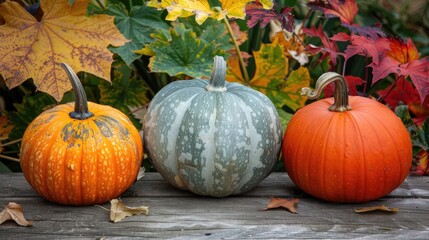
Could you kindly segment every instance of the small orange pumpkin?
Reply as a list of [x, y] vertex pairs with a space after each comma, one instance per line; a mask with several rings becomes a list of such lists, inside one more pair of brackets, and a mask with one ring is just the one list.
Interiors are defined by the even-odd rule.
[[368, 98], [356, 96], [348, 96], [348, 89], [345, 79], [340, 75], [332, 72], [323, 74], [318, 80], [314, 92], [307, 88], [303, 89], [303, 93], [313, 100], [319, 96], [323, 88], [331, 82], [335, 82], [334, 98], [328, 98], [317, 101], [306, 106], [296, 112], [289, 123], [285, 133], [282, 149], [282, 155], [287, 172], [294, 183], [304, 191], [316, 197], [333, 202], [364, 202], [376, 199], [386, 195], [399, 186], [408, 175], [412, 161], [412, 148], [410, 136], [400, 119], [386, 106]]
[[139, 132], [125, 114], [109, 106], [101, 105], [87, 101], [84, 90], [77, 76], [68, 65], [62, 64], [72, 83], [75, 96], [75, 102], [59, 105], [42, 113], [35, 119], [31, 123], [25, 131], [22, 141], [20, 160], [22, 171], [29, 184], [42, 196], [51, 201], [68, 205], [85, 205], [100, 204], [117, 197], [130, 187], [135, 181], [141, 164], [143, 151], [141, 138]]

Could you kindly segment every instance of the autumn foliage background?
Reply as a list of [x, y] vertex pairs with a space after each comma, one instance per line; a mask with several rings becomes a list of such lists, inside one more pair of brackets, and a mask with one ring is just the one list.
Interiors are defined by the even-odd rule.
[[[403, 121], [412, 136], [415, 156], [412, 172], [419, 175], [429, 175], [428, 155], [429, 147], [429, 41], [429, 3], [425, 1], [376, 0], [362, 1], [347, 0], [313, 1], [296, 0], [258, 1], [206, 0], [199, 1], [179, 0], [148, 1], [140, 0], [42, 0], [0, 1], [0, 115], [0, 172], [20, 171], [18, 162], [20, 139], [29, 123], [43, 111], [57, 104], [72, 101], [71, 86], [59, 63], [66, 62], [78, 73], [90, 101], [113, 106], [129, 116], [137, 128], [141, 129], [141, 120], [146, 106], [157, 91], [170, 82], [179, 79], [206, 78], [210, 75], [215, 55], [223, 56], [228, 62], [227, 80], [241, 82], [266, 94], [277, 107], [284, 129], [295, 111], [309, 102], [299, 94], [302, 87], [313, 86], [316, 79], [325, 71], [334, 71], [344, 75], [349, 83], [350, 94], [372, 98], [389, 106]], [[324, 97], [332, 96], [332, 85], [324, 92]], [[152, 170], [149, 161], [144, 161], [147, 169]], [[283, 171], [280, 161], [275, 170]]]

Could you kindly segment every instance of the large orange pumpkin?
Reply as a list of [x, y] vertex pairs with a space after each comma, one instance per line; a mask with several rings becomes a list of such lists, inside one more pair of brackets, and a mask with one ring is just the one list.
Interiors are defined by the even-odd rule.
[[140, 168], [143, 153], [141, 135], [125, 114], [111, 107], [88, 102], [82, 86], [76, 75], [68, 65], [62, 64], [72, 83], [75, 95], [75, 103], [70, 103], [59, 105], [42, 113], [29, 125], [24, 134], [22, 141], [20, 160], [22, 171], [29, 184], [42, 196], [48, 200], [62, 204], [73, 205], [89, 205], [103, 203], [120, 195], [133, 184]]
[[331, 82], [335, 82], [335, 88], [334, 98], [328, 98], [311, 103], [296, 112], [289, 123], [285, 133], [282, 149], [282, 155], [287, 172], [294, 183], [304, 191], [316, 197], [333, 202], [365, 202], [379, 198], [389, 193], [399, 186], [408, 175], [412, 160], [412, 148], [410, 136], [400, 119], [386, 106], [368, 98], [356, 96], [348, 96], [348, 88], [345, 80], [341, 75], [329, 72], [321, 76], [316, 83], [316, 91], [312, 92], [309, 88], [304, 88], [302, 93], [313, 99], [319, 96], [323, 88]]

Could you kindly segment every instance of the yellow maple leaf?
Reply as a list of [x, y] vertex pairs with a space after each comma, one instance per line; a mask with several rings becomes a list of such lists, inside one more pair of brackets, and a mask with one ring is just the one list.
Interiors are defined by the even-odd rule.
[[[222, 10], [226, 11], [226, 15], [229, 17], [234, 18], [244, 19], [245, 17], [245, 6], [249, 3], [254, 2], [256, 1], [250, 1], [242, 0], [236, 1], [238, 0], [220, 0], [220, 1], [222, 5]], [[261, 3], [264, 9], [271, 9], [273, 6], [273, 2], [270, 0], [260, 0], [259, 2]]]
[[8, 87], [13, 88], [19, 85], [27, 79], [32, 78], [38, 90], [52, 95], [59, 102], [64, 93], [72, 88], [66, 74], [60, 66], [61, 61], [69, 64], [76, 72], [83, 71], [90, 73], [110, 81], [110, 73], [113, 54], [108, 49], [108, 45], [119, 46], [124, 45], [127, 41], [114, 24], [114, 17], [106, 15], [86, 16], [86, 10], [89, 0], [75, 0], [73, 5], [69, 5], [66, 0], [41, 0], [40, 6], [44, 14], [40, 22], [16, 2], [6, 1], [0, 5], [0, 16], [5, 20], [5, 24], [0, 25], [0, 69], [0, 73], [4, 78]]
[[[187, 0], [150, 0], [146, 5], [160, 9], [165, 9], [169, 12], [165, 20], [173, 21], [180, 17], [188, 17], [194, 15], [197, 23], [202, 24], [208, 17], [213, 18], [219, 20], [223, 19], [227, 16], [231, 18], [236, 18], [245, 19], [245, 6], [249, 3], [254, 2], [254, 0], [220, 0], [221, 8], [212, 8], [208, 0], [197, 1]], [[273, 3], [272, 0], [261, 0], [260, 2], [264, 8], [269, 9], [273, 7]]]
[[253, 86], [259, 89], [261, 92], [265, 93], [268, 86], [271, 81], [283, 81], [288, 72], [288, 59], [284, 55], [282, 46], [278, 44], [274, 44], [262, 44], [260, 50], [254, 52], [255, 63], [256, 65], [256, 70], [253, 78], [249, 83]]
[[250, 85], [267, 95], [273, 102], [275, 106], [280, 108], [284, 105], [286, 105], [292, 109], [295, 110], [305, 105], [306, 97], [301, 96], [301, 88], [309, 86], [310, 80], [310, 75], [307, 68], [301, 67], [295, 70], [289, 71], [289, 61], [284, 54], [283, 46], [278, 43], [272, 43], [270, 44], [262, 44], [260, 50], [254, 52], [256, 70], [253, 78], [249, 83]]

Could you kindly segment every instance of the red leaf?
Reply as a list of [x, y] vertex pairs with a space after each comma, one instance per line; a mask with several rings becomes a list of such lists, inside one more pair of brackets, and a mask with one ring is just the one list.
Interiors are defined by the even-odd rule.
[[417, 91], [412, 84], [412, 83], [403, 78], [400, 78], [396, 83], [393, 89], [388, 88], [384, 90], [377, 91], [377, 92], [380, 96], [384, 96], [384, 100], [387, 104], [393, 108], [397, 108], [395, 107], [402, 103], [403, 103], [408, 105], [413, 103], [420, 102]]
[[377, 65], [373, 63], [369, 66], [373, 68], [373, 84], [390, 74], [393, 73], [397, 74], [399, 76], [410, 77], [414, 84], [420, 96], [420, 101], [424, 103], [424, 99], [429, 95], [429, 58], [424, 58], [419, 60], [415, 60], [408, 63], [402, 64], [396, 60], [386, 55], [383, 58], [379, 64]]
[[307, 46], [307, 48], [311, 54], [315, 54], [319, 52], [320, 52], [324, 53], [320, 59], [322, 60], [330, 56], [331, 63], [331, 67], [336, 65], [337, 56], [343, 54], [339, 52], [339, 49], [335, 41], [331, 41], [324, 31], [323, 32], [323, 28], [320, 24], [318, 28], [314, 27], [309, 28], [311, 29], [305, 28], [303, 29], [304, 33], [314, 37], [319, 37], [321, 40], [323, 46], [321, 47], [316, 46], [312, 45]]
[[323, 8], [324, 10], [324, 14], [328, 17], [339, 17], [341, 22], [344, 23], [352, 25], [354, 18], [358, 12], [358, 8], [356, 2], [353, 0], [330, 0], [329, 2], [332, 7], [333, 8]]
[[353, 25], [343, 23], [342, 25], [350, 30], [352, 33], [357, 34], [363, 36], [370, 37], [368, 38], [376, 39], [380, 37], [386, 37], [385, 33], [382, 32], [381, 28], [381, 24], [379, 24], [372, 26], [362, 26], [355, 24], [351, 24]]
[[400, 104], [404, 104], [408, 105], [408, 108], [413, 117], [412, 118], [415, 123], [419, 125], [419, 123], [423, 122], [425, 119], [429, 117], [429, 105], [427, 101], [422, 103], [418, 95], [418, 92], [411, 82], [406, 80], [406, 79], [402, 77], [398, 79], [395, 85], [392, 89], [388, 88], [384, 90], [381, 90], [377, 92], [380, 96], [384, 97], [384, 101], [390, 106], [394, 109]]
[[345, 54], [345, 58], [346, 60], [353, 56], [357, 54], [360, 55], [370, 57], [375, 64], [379, 64], [379, 57], [380, 53], [387, 52], [385, 51], [389, 50], [390, 42], [385, 38], [381, 38], [375, 39], [363, 36], [353, 34], [349, 35], [343, 32], [337, 34], [330, 38], [331, 40], [338, 41], [350, 41], [351, 44], [346, 47]]
[[267, 10], [262, 8], [262, 4], [260, 8], [254, 7], [255, 3], [250, 7], [246, 8], [246, 15], [250, 17], [249, 21], [247, 23], [248, 27], [252, 28], [259, 23], [263, 29], [271, 20], [276, 20], [280, 21], [282, 28], [290, 32], [293, 32], [294, 19], [291, 13], [292, 8], [288, 7], [285, 7], [281, 9], [280, 13], [278, 13], [273, 9]]
[[327, 1], [328, 3], [324, 1], [319, 0], [317, 1], [313, 1], [307, 4], [311, 8], [318, 11], [322, 11], [326, 17], [339, 17], [340, 20], [343, 26], [349, 29], [353, 33], [360, 35], [369, 37], [375, 39], [377, 39], [379, 36], [384, 37], [385, 35], [381, 30], [381, 26], [380, 24], [372, 26], [361, 26], [357, 24], [353, 23], [354, 19], [358, 12], [358, 7], [355, 0], [331, 0]]
[[[358, 95], [358, 92], [356, 86], [361, 85], [364, 83], [365, 83], [365, 81], [359, 77], [351, 76], [345, 76], [346, 81], [350, 91], [349, 94], [350, 95], [354, 95], [354, 96]], [[324, 92], [324, 97], [329, 97], [333, 96], [334, 90], [334, 84], [332, 83], [325, 87]]]
[[406, 42], [403, 39], [399, 38], [389, 38], [388, 41], [389, 41], [390, 51], [387, 52], [387, 55], [392, 58], [403, 64], [411, 62], [411, 61], [418, 60], [419, 56], [419, 52], [410, 38], [408, 38]]
[[412, 173], [418, 175], [429, 175], [429, 155], [427, 151], [423, 150], [422, 150], [415, 156], [414, 157], [413, 161], [415, 164], [415, 166], [413, 166]]

